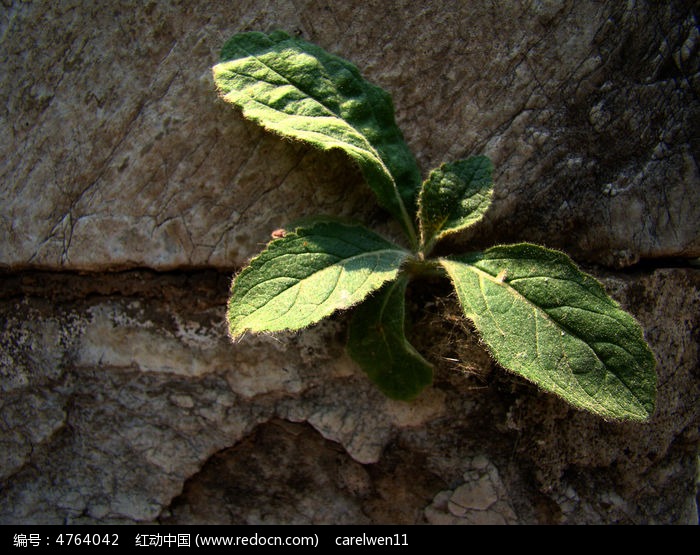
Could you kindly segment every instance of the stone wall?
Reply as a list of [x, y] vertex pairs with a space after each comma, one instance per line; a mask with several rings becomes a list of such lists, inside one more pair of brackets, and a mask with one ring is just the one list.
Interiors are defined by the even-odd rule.
[[[9, 2], [0, 11], [0, 277], [0, 523], [124, 522], [293, 523], [695, 523], [700, 415], [700, 270], [700, 169], [700, 66], [697, 6], [688, 2], [542, 2], [364, 2], [355, 7], [341, 2]], [[447, 292], [417, 284], [410, 293], [415, 345], [436, 365], [435, 384], [411, 404], [386, 400], [343, 352], [347, 318], [342, 313], [304, 332], [228, 340], [223, 316], [231, 275], [268, 241], [272, 230], [306, 214], [328, 213], [356, 217], [391, 235], [396, 232], [351, 164], [341, 154], [317, 152], [263, 133], [216, 97], [210, 71], [223, 42], [236, 31], [286, 29], [354, 62], [366, 78], [391, 92], [401, 127], [425, 174], [440, 163], [483, 152], [496, 167], [494, 204], [470, 245], [527, 239], [564, 250], [602, 281], [611, 295], [640, 320], [659, 364], [658, 409], [648, 424], [609, 423], [574, 409], [493, 364]]]

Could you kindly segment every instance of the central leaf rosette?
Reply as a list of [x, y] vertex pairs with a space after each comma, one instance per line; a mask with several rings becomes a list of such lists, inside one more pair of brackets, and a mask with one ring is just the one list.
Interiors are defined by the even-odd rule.
[[342, 149], [359, 167], [381, 205], [401, 223], [411, 250], [398, 246], [362, 226], [324, 218], [305, 222], [272, 242], [233, 281], [227, 313], [230, 334], [234, 339], [247, 332], [268, 332], [303, 329], [338, 310], [354, 308], [349, 326], [348, 353], [386, 395], [398, 399], [411, 399], [432, 382], [432, 367], [408, 342], [405, 332], [405, 293], [411, 276], [438, 271], [453, 284], [465, 316], [471, 321], [497, 363], [579, 407], [608, 418], [647, 419], [654, 410], [656, 381], [655, 362], [638, 323], [607, 295], [598, 281], [580, 271], [565, 254], [530, 244], [505, 245], [466, 255], [429, 259], [434, 246], [446, 236], [467, 231], [484, 218], [492, 199], [492, 166], [487, 157], [477, 156], [440, 166], [421, 184], [417, 166], [395, 123], [390, 95], [363, 80], [355, 66], [305, 41], [277, 31], [268, 35], [250, 32], [234, 36], [223, 48], [222, 61], [212, 70], [222, 98], [240, 108], [244, 116], [278, 134], [324, 149]]

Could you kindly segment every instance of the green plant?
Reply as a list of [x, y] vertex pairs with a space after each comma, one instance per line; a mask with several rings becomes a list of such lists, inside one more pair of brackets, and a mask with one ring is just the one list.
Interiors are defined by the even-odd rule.
[[647, 419], [654, 409], [656, 383], [655, 362], [638, 323], [612, 300], [594, 278], [581, 272], [565, 254], [532, 244], [502, 245], [470, 254], [434, 258], [430, 256], [437, 242], [449, 235], [465, 231], [482, 218], [492, 200], [491, 162], [481, 155], [440, 166], [422, 184], [419, 169], [396, 124], [389, 94], [364, 80], [354, 65], [309, 43], [281, 32], [237, 34], [226, 43], [213, 73], [221, 98], [241, 109], [245, 117], [286, 138], [297, 139], [321, 149], [342, 149], [358, 166], [380, 203], [403, 227], [409, 248], [396, 245], [362, 226], [328, 218], [317, 218], [297, 223], [271, 242], [233, 281], [227, 315], [232, 339], [246, 333], [302, 329], [341, 309], [356, 306], [349, 325], [348, 352], [385, 394], [395, 399], [413, 399], [432, 379], [432, 367], [406, 340], [404, 327], [405, 293], [409, 280], [422, 274], [443, 275], [452, 281], [465, 316], [471, 320], [493, 357], [503, 366], [579, 407], [609, 418]]

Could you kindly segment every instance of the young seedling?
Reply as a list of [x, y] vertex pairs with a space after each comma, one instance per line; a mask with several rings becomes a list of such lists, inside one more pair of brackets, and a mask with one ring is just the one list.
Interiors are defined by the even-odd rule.
[[381, 206], [397, 219], [406, 235], [408, 248], [397, 245], [361, 225], [320, 217], [275, 232], [275, 238], [233, 281], [226, 317], [232, 339], [245, 333], [303, 329], [339, 310], [355, 307], [349, 324], [348, 353], [388, 397], [409, 400], [432, 382], [432, 366], [408, 342], [405, 333], [405, 293], [409, 280], [421, 274], [442, 274], [452, 282], [466, 318], [471, 320], [494, 359], [503, 367], [522, 376], [573, 405], [606, 418], [644, 420], [654, 411], [656, 383], [655, 360], [638, 323], [607, 295], [599, 282], [580, 271], [565, 254], [532, 244], [499, 245], [482, 252], [431, 258], [434, 246], [445, 237], [468, 229], [481, 219], [492, 201], [492, 165], [484, 155], [441, 165], [422, 184], [419, 169], [396, 124], [391, 99], [385, 91], [363, 80], [355, 66], [315, 45], [282, 32], [237, 34], [226, 43], [213, 73], [221, 98], [241, 109], [244, 116], [276, 134], [324, 149], [341, 149], [358, 165]]

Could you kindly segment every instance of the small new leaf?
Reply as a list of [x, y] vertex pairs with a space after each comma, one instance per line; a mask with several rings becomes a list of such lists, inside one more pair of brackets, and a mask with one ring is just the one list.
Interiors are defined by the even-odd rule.
[[420, 183], [420, 174], [415, 160], [395, 122], [393, 106], [390, 96], [380, 88], [365, 81], [355, 66], [303, 40], [278, 31], [269, 35], [254, 32], [235, 35], [224, 46], [221, 56], [222, 61], [213, 68], [214, 79], [223, 99], [241, 108], [245, 117], [280, 135], [302, 141], [321, 149], [341, 149], [358, 164], [368, 184], [377, 196], [379, 201], [404, 227], [413, 245], [416, 241], [414, 223], [416, 197]]
[[492, 164], [486, 156], [477, 156], [444, 165], [432, 172], [422, 186], [419, 199], [419, 215], [422, 243], [425, 252], [429, 252], [433, 244], [446, 235], [463, 231], [481, 219], [488, 208], [492, 197]]
[[473, 323], [494, 357], [502, 366], [527, 378], [544, 389], [559, 395], [573, 405], [610, 418], [647, 419], [654, 409], [656, 379], [654, 357], [645, 341], [640, 325], [614, 301], [610, 299], [596, 280], [580, 271], [566, 255], [536, 245], [518, 244], [495, 247], [474, 255], [439, 259], [454, 283], [464, 313]]
[[234, 339], [249, 330], [253, 332], [269, 332], [300, 329], [317, 322], [335, 311], [353, 306], [387, 282], [396, 278], [400, 266], [409, 253], [362, 226], [324, 220], [300, 227], [271, 242], [233, 281], [227, 314], [230, 335]]
[[408, 280], [402, 275], [397, 281], [388, 284], [356, 308], [350, 323], [347, 349], [349, 354], [368, 375], [373, 382], [390, 398], [402, 400], [409, 400], [415, 397], [428, 385], [432, 382], [432, 367], [415, 349], [405, 337], [405, 293]]

